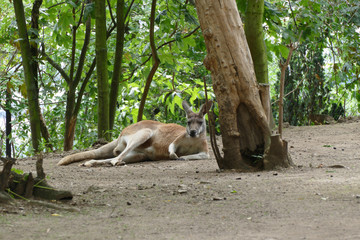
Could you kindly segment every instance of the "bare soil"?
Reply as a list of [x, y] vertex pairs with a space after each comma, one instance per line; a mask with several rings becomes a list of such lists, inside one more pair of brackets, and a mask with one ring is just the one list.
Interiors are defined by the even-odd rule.
[[[48, 182], [58, 189], [71, 190], [74, 195], [73, 200], [57, 205], [80, 210], [74, 212], [30, 204], [20, 200], [10, 205], [0, 205], [0, 239], [259, 239], [264, 240], [279, 239], [360, 239], [360, 121], [349, 123], [303, 127], [291, 127], [284, 130], [284, 138], [289, 141], [290, 152], [296, 167], [274, 171], [250, 173], [241, 173], [234, 171], [219, 172], [215, 159], [192, 161], [169, 161], [147, 162], [125, 166], [88, 168], [80, 167], [76, 164], [61, 167], [55, 165], [67, 153], [48, 155], [44, 160], [45, 171], [49, 177]], [[35, 171], [35, 159], [24, 159], [17, 162], [16, 168], [26, 171]]]

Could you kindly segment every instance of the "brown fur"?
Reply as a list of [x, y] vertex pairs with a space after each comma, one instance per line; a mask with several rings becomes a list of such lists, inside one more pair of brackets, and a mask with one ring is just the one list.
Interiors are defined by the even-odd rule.
[[[188, 104], [184, 100], [183, 107], [187, 114], [188, 123], [186, 128], [176, 124], [167, 124], [150, 120], [145, 120], [126, 127], [121, 133], [118, 139], [111, 142], [97, 149], [71, 155], [64, 158], [59, 161], [58, 165], [65, 165], [84, 160], [89, 160], [82, 165], [84, 166], [109, 165], [107, 164], [119, 165], [149, 160], [154, 160], [187, 159], [203, 159], [208, 157], [208, 149], [206, 139], [206, 126], [204, 117], [206, 107], [202, 106], [199, 113], [194, 113], [190, 108]], [[209, 102], [210, 109], [212, 102]]]

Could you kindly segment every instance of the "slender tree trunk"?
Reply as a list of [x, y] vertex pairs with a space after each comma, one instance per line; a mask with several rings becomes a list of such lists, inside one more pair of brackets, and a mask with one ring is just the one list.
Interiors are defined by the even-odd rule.
[[285, 62], [281, 62], [279, 63], [281, 72], [280, 81], [279, 108], [278, 130], [280, 137], [282, 137], [283, 123], [283, 106], [284, 106], [283, 102], [284, 96], [285, 76], [286, 69], [288, 66], [290, 62], [292, 55], [293, 52], [295, 48], [293, 44], [291, 44], [288, 46], [289, 50], [288, 56]]
[[[6, 131], [5, 129], [6, 135], [6, 156], [7, 158], [11, 158], [11, 144], [10, 140], [12, 128], [11, 119], [11, 110], [10, 112], [11, 106], [11, 90], [8, 86], [7, 88], [6, 95], [6, 110], [5, 108], [6, 116]], [[1, 144], [0, 147], [2, 147]]]
[[270, 87], [268, 81], [268, 64], [265, 41], [264, 40], [263, 25], [264, 4], [264, 0], [247, 0], [247, 4], [245, 20], [245, 32], [247, 41], [253, 61], [256, 78], [261, 88], [260, 91], [264, 109], [265, 108], [271, 129], [275, 127], [275, 123], [272, 116], [272, 112], [270, 102]]
[[22, 0], [13, 0], [15, 12], [15, 14], [19, 32], [21, 53], [22, 57], [22, 64], [24, 69], [25, 81], [27, 89], [28, 104], [29, 106], [30, 123], [33, 148], [35, 152], [39, 152], [39, 143], [41, 138], [40, 125], [40, 118], [39, 114], [40, 110], [38, 99], [38, 95], [37, 84], [35, 76], [32, 69], [32, 56], [29, 41], [25, 19], [24, 9]]
[[[33, 73], [36, 80], [36, 89], [39, 94], [39, 90], [37, 82], [38, 82], [38, 71], [39, 67], [38, 60], [39, 54], [38, 49], [38, 45], [35, 40], [38, 39], [38, 35], [33, 32], [30, 35], [30, 39], [34, 40], [30, 46], [33, 61], [31, 62], [32, 68]], [[36, 30], [39, 31], [39, 26], [38, 22], [40, 14], [40, 8], [42, 4], [43, 0], [35, 0], [33, 4], [33, 6], [31, 16], [31, 28]], [[39, 107], [40, 126], [41, 130], [41, 134], [45, 140], [46, 147], [51, 150], [53, 150], [53, 147], [50, 141], [50, 134], [47, 127], [40, 108]]]
[[246, 12], [245, 23], [245, 30], [247, 42], [248, 43], [254, 65], [255, 72], [258, 83], [268, 83], [268, 67], [265, 43], [262, 24], [263, 24], [264, 0], [248, 0]]
[[[82, 96], [86, 85], [90, 77], [89, 74], [91, 75], [95, 67], [95, 63], [93, 62], [92, 66], [91, 66], [87, 75], [83, 82], [82, 87], [78, 94], [77, 101], [75, 102], [76, 98], [76, 94], [75, 92], [81, 80], [81, 75], [83, 71], [87, 51], [90, 40], [91, 25], [91, 21], [90, 17], [86, 21], [86, 29], [84, 41], [79, 60], [75, 76], [72, 80], [70, 76], [68, 77], [69, 81], [68, 82], [69, 90], [67, 94], [67, 101], [65, 117], [65, 124], [64, 147], [64, 151], [70, 151], [73, 147], [73, 143], [75, 134], [77, 118], [79, 112]], [[77, 46], [76, 45], [76, 41], [73, 41], [73, 45]], [[72, 55], [72, 58], [75, 58], [75, 55]], [[73, 37], [77, 35], [73, 33]], [[73, 27], [74, 32], [75, 27]]]
[[122, 74], [122, 62], [124, 42], [125, 24], [124, 13], [125, 7], [124, 0], [117, 0], [117, 30], [116, 47], [115, 56], [114, 67], [110, 91], [110, 95], [109, 118], [110, 124], [109, 126], [111, 130], [113, 129], [115, 117], [117, 101], [120, 78]]
[[75, 133], [76, 117], [74, 122], [74, 117], [75, 97], [75, 89], [71, 84], [67, 93], [66, 109], [65, 114], [65, 125], [64, 146], [64, 151], [68, 151], [72, 149], [73, 145], [74, 135]]
[[106, 13], [105, 0], [95, 0], [95, 7], [96, 29], [96, 66], [97, 72], [98, 94], [98, 138], [104, 138], [108, 140], [110, 135], [109, 132], [109, 90], [108, 77], [107, 62], [106, 31]]
[[150, 86], [151, 83], [158, 67], [160, 63], [160, 60], [158, 56], [157, 51], [155, 44], [154, 36], [155, 16], [156, 4], [156, 0], [153, 0], [152, 3], [151, 13], [150, 20], [150, 44], [152, 52], [153, 64], [152, 68], [147, 78], [140, 104], [139, 108], [137, 121], [141, 121], [143, 116], [143, 111], [145, 106], [146, 100]]

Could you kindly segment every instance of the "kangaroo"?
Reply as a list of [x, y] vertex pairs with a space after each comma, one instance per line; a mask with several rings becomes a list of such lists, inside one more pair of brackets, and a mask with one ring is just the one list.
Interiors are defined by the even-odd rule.
[[65, 165], [84, 160], [88, 160], [80, 166], [93, 167], [93, 166], [110, 165], [114, 166], [140, 162], [148, 160], [156, 161], [159, 160], [193, 160], [209, 158], [206, 136], [206, 123], [205, 119], [206, 109], [210, 109], [212, 105], [211, 101], [201, 106], [199, 113], [193, 112], [187, 102], [183, 100], [182, 105], [186, 113], [187, 120], [187, 124], [186, 128], [179, 125], [170, 123], [168, 124], [150, 120], [144, 120], [126, 127], [121, 133], [117, 140], [115, 140], [97, 149], [66, 156], [58, 162], [58, 165]]

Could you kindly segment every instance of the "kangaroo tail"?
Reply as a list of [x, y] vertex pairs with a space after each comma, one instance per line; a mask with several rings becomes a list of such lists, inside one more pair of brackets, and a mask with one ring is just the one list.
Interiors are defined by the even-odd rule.
[[117, 144], [117, 140], [115, 140], [103, 146], [98, 149], [82, 152], [70, 155], [63, 158], [57, 163], [58, 166], [72, 164], [70, 163], [78, 162], [83, 160], [98, 159], [103, 158], [114, 157], [115, 156], [113, 152], [113, 151]]

